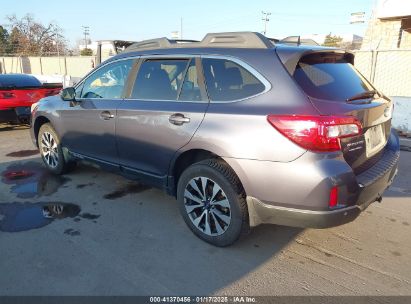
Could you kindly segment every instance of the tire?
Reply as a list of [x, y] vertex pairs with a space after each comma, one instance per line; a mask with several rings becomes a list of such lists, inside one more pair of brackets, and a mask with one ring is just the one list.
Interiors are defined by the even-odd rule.
[[76, 162], [69, 160], [67, 160], [63, 152], [59, 137], [58, 136], [51, 124], [47, 123], [41, 126], [37, 137], [40, 153], [43, 161], [45, 165], [49, 170], [55, 174], [59, 175], [67, 173], [75, 168]]
[[241, 235], [249, 231], [249, 222], [247, 205], [245, 192], [238, 178], [231, 168], [221, 160], [215, 159], [209, 159], [192, 165], [185, 170], [179, 179], [177, 190], [177, 199], [180, 211], [184, 220], [193, 233], [201, 239], [213, 245], [220, 247], [229, 246], [239, 239]]

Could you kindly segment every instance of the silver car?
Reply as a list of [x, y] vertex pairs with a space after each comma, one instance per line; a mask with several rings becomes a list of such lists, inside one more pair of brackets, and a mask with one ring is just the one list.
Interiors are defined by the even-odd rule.
[[275, 44], [261, 34], [248, 32], [209, 34], [200, 42], [181, 43], [164, 38], [138, 42], [94, 69], [73, 88], [65, 88], [60, 95], [44, 99], [33, 109], [31, 131], [34, 142], [40, 149], [45, 165], [56, 174], [65, 174], [80, 160], [94, 161], [103, 168], [163, 189], [177, 198], [184, 221], [198, 237], [216, 246], [229, 246], [252, 227], [265, 223], [304, 227], [324, 228], [351, 222], [370, 204], [381, 199], [383, 193], [396, 176], [399, 157], [399, 140], [391, 125], [393, 102], [376, 89], [353, 67], [354, 55], [346, 51], [316, 46]]

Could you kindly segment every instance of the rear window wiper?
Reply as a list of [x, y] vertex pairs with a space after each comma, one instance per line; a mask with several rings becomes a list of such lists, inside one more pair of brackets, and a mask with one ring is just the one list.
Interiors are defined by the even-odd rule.
[[372, 91], [365, 91], [361, 93], [355, 95], [347, 99], [346, 100], [347, 103], [351, 103], [349, 102], [362, 99], [373, 98], [374, 98], [375, 95], [378, 95], [379, 97], [379, 93], [375, 90], [370, 90]]

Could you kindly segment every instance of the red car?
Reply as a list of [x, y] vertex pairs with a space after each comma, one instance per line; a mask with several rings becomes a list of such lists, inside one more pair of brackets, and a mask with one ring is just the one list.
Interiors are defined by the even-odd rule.
[[37, 102], [42, 98], [59, 94], [59, 93], [62, 88], [62, 83], [49, 83], [43, 84], [36, 78], [30, 75], [22, 74], [0, 74], [0, 123], [17, 123], [28, 124], [30, 119], [30, 108], [32, 104]]

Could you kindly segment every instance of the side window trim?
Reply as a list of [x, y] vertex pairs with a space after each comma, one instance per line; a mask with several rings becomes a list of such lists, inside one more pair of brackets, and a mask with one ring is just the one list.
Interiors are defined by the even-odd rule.
[[190, 66], [193, 60], [193, 58], [189, 58], [189, 59], [186, 66], [184, 71], [183, 74], [182, 78], [182, 82], [179, 88], [178, 87], [177, 97], [175, 101], [175, 102], [179, 102], [180, 97], [181, 93], [184, 83], [185, 80]]
[[[263, 75], [250, 65], [238, 58], [229, 56], [219, 55], [200, 55], [201, 63], [203, 59], [214, 59], [231, 61], [245, 69], [260, 81], [264, 85], [265, 89], [261, 92], [244, 98], [226, 101], [215, 100], [211, 100], [211, 99], [208, 93], [208, 88], [207, 91], [208, 98], [210, 101], [210, 103], [233, 103], [238, 102], [252, 98], [254, 98], [260, 95], [264, 94], [272, 89], [272, 85]], [[203, 72], [205, 70], [202, 68]], [[204, 81], [205, 84], [205, 78]]]
[[209, 103], [210, 101], [210, 99], [206, 88], [206, 84], [204, 74], [201, 58], [202, 57], [195, 57], [196, 66], [197, 74], [197, 79], [201, 94], [203, 102], [205, 102]]
[[127, 81], [125, 85], [125, 89], [123, 92], [122, 100], [123, 99], [129, 99], [132, 93], [136, 78], [141, 65], [144, 60], [139, 56], [134, 58], [135, 61], [129, 74], [128, 77]]
[[[77, 90], [80, 86], [83, 91], [85, 82], [96, 73], [103, 68], [104, 68], [109, 65], [122, 61], [128, 60], [132, 60], [132, 70], [136, 64], [137, 65], [139, 61], [139, 57], [126, 57], [124, 58], [123, 58], [111, 61], [98, 67], [93, 71], [92, 71], [83, 78], [79, 83], [75, 85], [75, 89]], [[82, 98], [82, 91], [79, 98], [75, 98], [80, 101], [83, 100], [109, 100], [112, 98]], [[130, 74], [129, 74], [122, 92], [121, 96], [122, 97], [117, 100], [121, 100], [125, 98], [127, 83], [130, 77]]]

